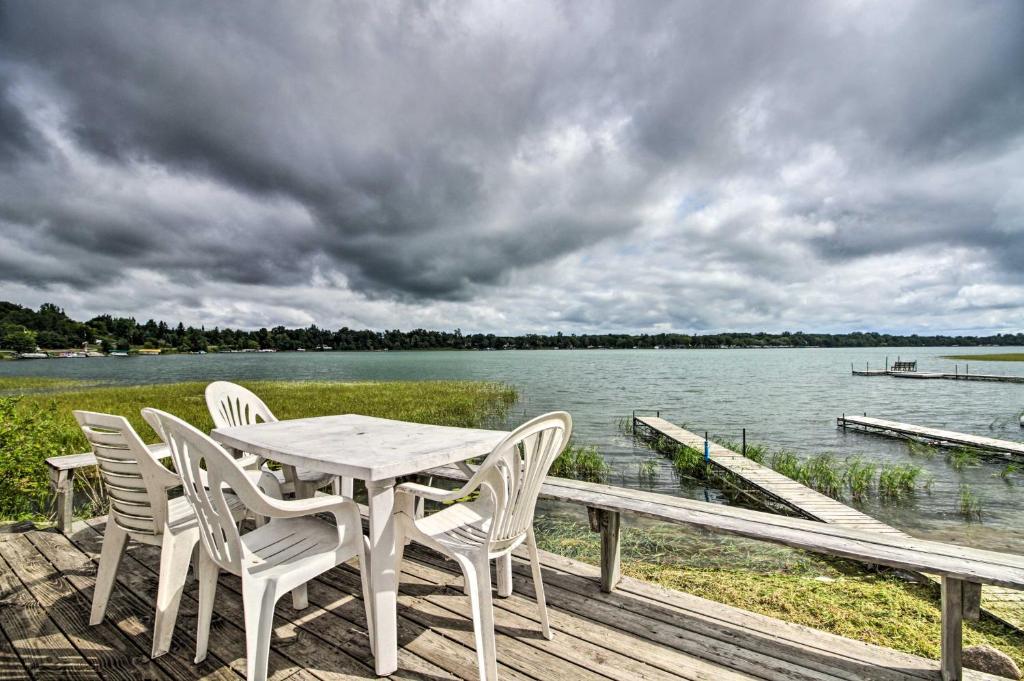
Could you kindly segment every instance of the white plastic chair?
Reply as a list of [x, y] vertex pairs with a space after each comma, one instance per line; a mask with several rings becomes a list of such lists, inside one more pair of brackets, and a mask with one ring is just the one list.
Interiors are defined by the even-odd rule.
[[[158, 410], [148, 409], [143, 411], [158, 420], [184, 484], [185, 496], [198, 517], [202, 546], [200, 558], [196, 663], [206, 658], [211, 617], [220, 568], [241, 577], [245, 626], [248, 681], [265, 681], [275, 603], [284, 593], [292, 591], [293, 607], [300, 610], [308, 605], [306, 582], [358, 555], [365, 603], [370, 605], [365, 542], [358, 507], [354, 502], [334, 495], [284, 501], [268, 496], [255, 486], [235, 459], [208, 436], [177, 417]], [[224, 490], [231, 489], [248, 509], [269, 519], [266, 525], [241, 535], [231, 518], [231, 507]], [[314, 516], [320, 512], [334, 515], [335, 524]], [[369, 606], [366, 613], [372, 641], [373, 613]], [[209, 486], [202, 484], [204, 470]]]
[[[463, 572], [472, 607], [476, 648], [481, 679], [492, 681], [498, 678], [489, 561], [498, 559], [499, 596], [511, 595], [511, 552], [525, 541], [529, 551], [542, 631], [545, 638], [552, 638], [547, 613], [533, 523], [535, 508], [541, 485], [552, 463], [564, 448], [571, 434], [571, 417], [566, 412], [553, 412], [528, 421], [503, 440], [487, 457], [462, 488], [450, 492], [415, 483], [403, 483], [396, 488], [396, 524], [400, 539], [415, 540], [456, 560]], [[416, 499], [427, 499], [439, 502], [453, 502], [479, 490], [476, 500], [454, 504], [425, 517], [416, 517]], [[397, 541], [400, 554], [406, 541]]]
[[[156, 658], [169, 650], [190, 559], [199, 540], [199, 531], [194, 511], [184, 498], [168, 499], [168, 491], [181, 485], [183, 481], [159, 461], [159, 457], [168, 455], [166, 446], [147, 447], [126, 419], [120, 416], [76, 410], [74, 415], [93, 450], [110, 505], [91, 608], [90, 625], [102, 623], [127, 540], [159, 546], [161, 551], [156, 608], [151, 655]], [[237, 499], [227, 495], [228, 509], [233, 521], [241, 519], [245, 511]]]
[[[274, 422], [278, 420], [264, 402], [251, 391], [239, 385], [224, 381], [217, 381], [208, 385], [205, 391], [205, 399], [216, 429], [255, 424], [262, 422]], [[276, 477], [278, 489], [269, 489], [267, 483], [260, 486], [269, 494], [282, 499], [285, 494], [294, 493], [297, 498], [311, 498], [319, 488], [330, 486], [333, 494], [353, 498], [353, 481], [326, 473], [300, 468], [295, 468], [295, 480], [290, 479], [283, 470], [272, 470], [259, 458], [252, 455], [247, 455], [238, 461], [243, 468], [255, 467]]]

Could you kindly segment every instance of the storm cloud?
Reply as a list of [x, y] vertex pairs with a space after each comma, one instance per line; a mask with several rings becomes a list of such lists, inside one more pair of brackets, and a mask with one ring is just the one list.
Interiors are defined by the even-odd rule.
[[676, 3], [116, 3], [0, 3], [0, 298], [35, 305], [51, 299], [81, 317], [103, 312], [222, 325], [423, 326], [494, 332], [623, 330], [1019, 331], [1024, 325], [1024, 4], [1017, 2], [680, 2]]

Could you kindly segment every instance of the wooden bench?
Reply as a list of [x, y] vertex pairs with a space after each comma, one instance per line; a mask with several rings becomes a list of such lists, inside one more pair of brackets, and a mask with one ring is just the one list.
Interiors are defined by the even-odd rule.
[[[96, 466], [96, 459], [92, 452], [83, 453], [52, 457], [46, 459], [46, 464], [49, 470], [50, 483], [55, 495], [55, 506], [56, 526], [60, 532], [65, 533], [70, 529], [74, 518], [74, 475], [76, 470]], [[167, 455], [167, 446], [162, 444], [148, 446], [159, 458]]]
[[[813, 521], [613, 486], [549, 477], [541, 489], [541, 498], [585, 505], [588, 510], [592, 529], [601, 533], [601, 589], [610, 592], [620, 579], [620, 518], [623, 513], [692, 526], [785, 545], [822, 554], [904, 570], [933, 574], [941, 577], [941, 670], [944, 681], [959, 681], [962, 677], [962, 623], [964, 618], [977, 619], [980, 615], [981, 584], [991, 584], [1024, 591], [1024, 557], [895, 535], [846, 528]], [[453, 466], [434, 469], [429, 473], [435, 477], [464, 481], [466, 476]]]
[[77, 469], [96, 466], [96, 459], [92, 452], [46, 458], [46, 464], [49, 469], [50, 482], [55, 495], [56, 525], [60, 532], [65, 533], [70, 529], [73, 519], [74, 497], [74, 474]]
[[896, 361], [890, 366], [890, 371], [899, 372], [917, 372], [917, 361]]

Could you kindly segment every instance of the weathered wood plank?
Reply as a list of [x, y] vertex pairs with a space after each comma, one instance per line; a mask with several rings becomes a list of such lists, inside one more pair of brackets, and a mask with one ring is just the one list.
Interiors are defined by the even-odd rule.
[[18, 535], [6, 535], [0, 543], [0, 624], [0, 630], [6, 637], [33, 679], [67, 679], [89, 681], [99, 681], [100, 677], [89, 663], [49, 617], [10, 567], [10, 560], [16, 560], [11, 554], [12, 538]]
[[[26, 537], [63, 576], [78, 593], [84, 607], [79, 614], [82, 621], [87, 623], [95, 581], [96, 564], [85, 554], [75, 547], [65, 535], [53, 532], [38, 531], [26, 533]], [[152, 647], [151, 623], [152, 617], [152, 606], [128, 595], [123, 588], [115, 588], [107, 605], [105, 622], [91, 629], [113, 626], [129, 641], [133, 644], [142, 658], [147, 660]], [[169, 652], [152, 661], [173, 679], [199, 678], [214, 681], [237, 681], [238, 675], [230, 670], [216, 655], [211, 655], [203, 662], [197, 665], [193, 662], [194, 648], [176, 639]]]
[[1024, 456], [1024, 443], [963, 433], [942, 429], [903, 423], [881, 418], [849, 416], [843, 415], [836, 420], [840, 427], [869, 430], [878, 434], [890, 434], [900, 437], [908, 437], [925, 439], [934, 442], [964, 445], [1002, 453]]
[[943, 681], [959, 681], [963, 678], [962, 657], [963, 584], [961, 580], [946, 576], [942, 578], [941, 597], [942, 620], [941, 625], [941, 655], [940, 666]]

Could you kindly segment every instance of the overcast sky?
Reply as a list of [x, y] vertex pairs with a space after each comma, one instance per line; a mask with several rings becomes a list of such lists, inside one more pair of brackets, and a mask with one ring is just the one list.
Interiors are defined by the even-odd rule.
[[1020, 331], [1024, 326], [1024, 2], [767, 2], [593, 2], [395, 3], [0, 2], [0, 298], [35, 307], [51, 300], [79, 318], [106, 312], [213, 326], [429, 327], [477, 332], [790, 330], [936, 332]]

